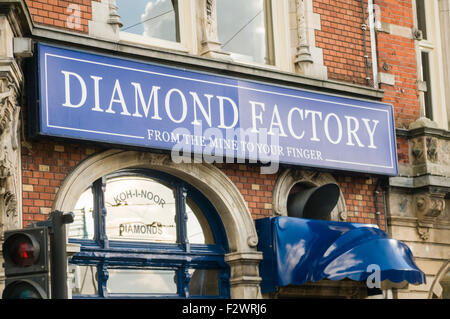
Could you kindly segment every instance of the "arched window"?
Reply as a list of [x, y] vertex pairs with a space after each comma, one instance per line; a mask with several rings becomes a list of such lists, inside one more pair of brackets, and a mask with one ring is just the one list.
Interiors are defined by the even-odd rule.
[[73, 298], [156, 297], [164, 296], [174, 298], [197, 297], [229, 297], [229, 268], [223, 259], [228, 250], [224, 228], [215, 209], [206, 197], [191, 185], [175, 177], [162, 172], [145, 169], [124, 169], [98, 179], [79, 197], [75, 207], [75, 221], [69, 226], [69, 242], [81, 244], [81, 251], [70, 258], [70, 268], [74, 275], [72, 294]]

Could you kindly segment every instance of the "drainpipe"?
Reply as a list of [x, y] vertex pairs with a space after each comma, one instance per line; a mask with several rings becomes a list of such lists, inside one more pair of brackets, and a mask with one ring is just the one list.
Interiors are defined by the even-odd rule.
[[383, 181], [382, 177], [378, 177], [376, 185], [374, 192], [374, 196], [375, 216], [377, 221], [377, 225], [381, 228], [381, 213], [378, 206], [378, 201], [380, 193], [380, 189], [383, 200], [384, 217], [385, 223], [385, 230], [386, 234], [388, 232], [387, 215], [386, 191], [386, 188], [382, 186]]
[[366, 38], [366, 31], [367, 27], [366, 22], [366, 16], [365, 11], [364, 0], [361, 0], [361, 4], [363, 16], [363, 22], [362, 26], [363, 34], [363, 40], [364, 56], [364, 60], [366, 72], [366, 76], [365, 79], [368, 85], [370, 84], [369, 67], [368, 55], [367, 51]]
[[381, 214], [379, 210], [378, 203], [379, 189], [381, 185], [381, 178], [379, 177], [378, 176], [376, 186], [374, 192], [374, 197], [375, 215], [378, 227], [381, 228], [381, 223], [380, 216]]
[[386, 182], [382, 188], [383, 200], [384, 210], [385, 228], [386, 228], [385, 231], [388, 235], [388, 228], [387, 211], [388, 211], [387, 206], [386, 193], [389, 186], [387, 185], [390, 183]]
[[371, 45], [372, 66], [373, 80], [373, 87], [378, 90], [378, 69], [377, 52], [376, 43], [375, 26], [375, 22], [374, 7], [373, 0], [368, 0], [368, 4], [369, 24], [370, 37]]

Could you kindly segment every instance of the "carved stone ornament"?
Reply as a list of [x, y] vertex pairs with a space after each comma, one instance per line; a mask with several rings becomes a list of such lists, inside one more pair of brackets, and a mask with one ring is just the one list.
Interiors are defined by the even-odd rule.
[[411, 140], [411, 145], [412, 161], [414, 165], [421, 164], [425, 163], [424, 152], [425, 146], [424, 148], [424, 143], [423, 138], [417, 138]]
[[420, 222], [421, 221], [433, 220], [437, 217], [442, 213], [445, 207], [445, 202], [443, 198], [438, 198], [430, 196], [424, 195], [417, 195], [416, 198], [416, 214]]
[[438, 151], [437, 153], [438, 146], [438, 142], [437, 138], [433, 137], [426, 137], [427, 157], [428, 160], [433, 163], [437, 163], [438, 157]]
[[116, 2], [116, 0], [109, 0], [109, 13], [108, 24], [115, 25], [119, 28], [120, 28], [124, 25], [123, 24], [120, 19], [120, 15], [118, 13], [118, 8]]
[[18, 212], [18, 195], [20, 191], [18, 165], [18, 130], [20, 109], [17, 105], [16, 96], [16, 91], [14, 85], [7, 79], [0, 79], [0, 232], [9, 229], [19, 227], [20, 223]]
[[430, 233], [430, 227], [426, 227], [418, 226], [416, 228], [419, 236], [422, 240], [427, 241], [429, 239]]
[[216, 5], [215, 0], [206, 0], [205, 14], [206, 14], [205, 20], [206, 24], [206, 29], [205, 27], [206, 34], [208, 39], [216, 40], [217, 34], [216, 13]]
[[438, 216], [439, 217], [445, 209], [445, 204], [444, 195], [436, 194], [420, 194], [415, 196], [415, 207], [417, 219], [417, 226], [416, 228], [420, 238], [425, 241], [429, 239], [429, 231]]

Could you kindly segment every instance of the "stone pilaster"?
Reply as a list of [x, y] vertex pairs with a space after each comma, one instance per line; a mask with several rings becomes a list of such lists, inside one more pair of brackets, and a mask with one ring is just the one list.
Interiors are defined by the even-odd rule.
[[19, 138], [20, 108], [17, 102], [17, 87], [5, 73], [0, 73], [0, 174], [0, 232], [2, 233], [9, 229], [20, 228], [22, 223], [21, 212], [21, 179]]
[[20, 60], [23, 55], [20, 48], [14, 46], [19, 42], [14, 40], [29, 35], [31, 27], [31, 19], [24, 2], [12, 1], [0, 2], [0, 238], [5, 230], [22, 227], [21, 190], [20, 132], [21, 128], [20, 119], [22, 92], [24, 78], [20, 65]]
[[408, 130], [398, 130], [398, 136], [408, 139], [409, 153], [409, 163], [399, 165], [400, 176], [390, 178], [387, 204], [389, 214], [388, 221], [390, 232], [393, 238], [403, 241], [411, 248], [416, 264], [425, 272], [427, 284], [416, 286], [412, 285], [394, 291], [394, 298], [418, 298], [443, 297], [442, 292], [439, 291], [439, 271], [448, 261], [450, 250], [450, 132], [439, 128], [437, 124], [425, 118], [421, 118], [411, 124]]
[[231, 298], [236, 299], [257, 299], [262, 298], [260, 287], [261, 279], [259, 275], [259, 264], [263, 257], [261, 252], [243, 252], [230, 253], [225, 256], [225, 261], [229, 264], [231, 272], [230, 279], [230, 290]]
[[120, 34], [120, 29], [123, 25], [120, 19], [117, 9], [116, 0], [103, 0], [99, 1], [92, 1], [92, 19], [88, 21], [89, 32], [89, 36], [101, 38], [105, 39], [118, 41], [120, 39], [119, 32]]
[[230, 59], [229, 54], [221, 50], [221, 44], [218, 39], [217, 22], [217, 17], [216, 0], [199, 0], [199, 22], [200, 20], [202, 39], [200, 45], [200, 54], [203, 56], [215, 58], [226, 59]]
[[294, 37], [292, 38], [295, 54], [294, 60], [293, 62], [298, 73], [307, 76], [327, 80], [327, 69], [323, 61], [323, 56], [322, 49], [315, 46], [315, 30], [320, 30], [320, 15], [313, 12], [313, 0], [290, 0], [290, 13], [291, 17], [295, 17], [291, 29], [291, 33]]
[[313, 63], [313, 61], [310, 50], [307, 29], [307, 14], [305, 4], [305, 0], [297, 0], [296, 3], [297, 33], [298, 31], [299, 44], [298, 42], [296, 57], [295, 62], [300, 69], [304, 64]]
[[[23, 81], [20, 59], [25, 56], [29, 56], [18, 45], [22, 41], [15, 41], [30, 35], [32, 26], [31, 17], [26, 7], [25, 1], [1, 1], [0, 6], [0, 265], [4, 264], [1, 250], [5, 230], [22, 228], [22, 199], [20, 147], [21, 141], [20, 136], [21, 124], [21, 104]], [[0, 266], [0, 293], [3, 289], [4, 283], [4, 269]]]

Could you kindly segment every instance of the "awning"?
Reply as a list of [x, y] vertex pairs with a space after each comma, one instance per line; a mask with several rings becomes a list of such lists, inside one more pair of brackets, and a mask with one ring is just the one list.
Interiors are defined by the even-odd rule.
[[413, 284], [420, 284], [425, 283], [425, 275], [416, 265], [413, 260], [413, 256], [408, 246], [401, 242], [391, 238], [375, 225], [317, 220], [281, 216], [256, 220], [256, 227], [259, 239], [258, 250], [263, 251], [263, 259], [260, 265], [261, 286], [262, 292], [274, 292], [275, 288], [290, 285], [301, 285], [307, 282], [315, 282], [323, 279], [340, 280], [347, 278], [357, 281], [365, 281], [378, 270], [381, 282], [388, 280], [394, 283], [407, 282]]

